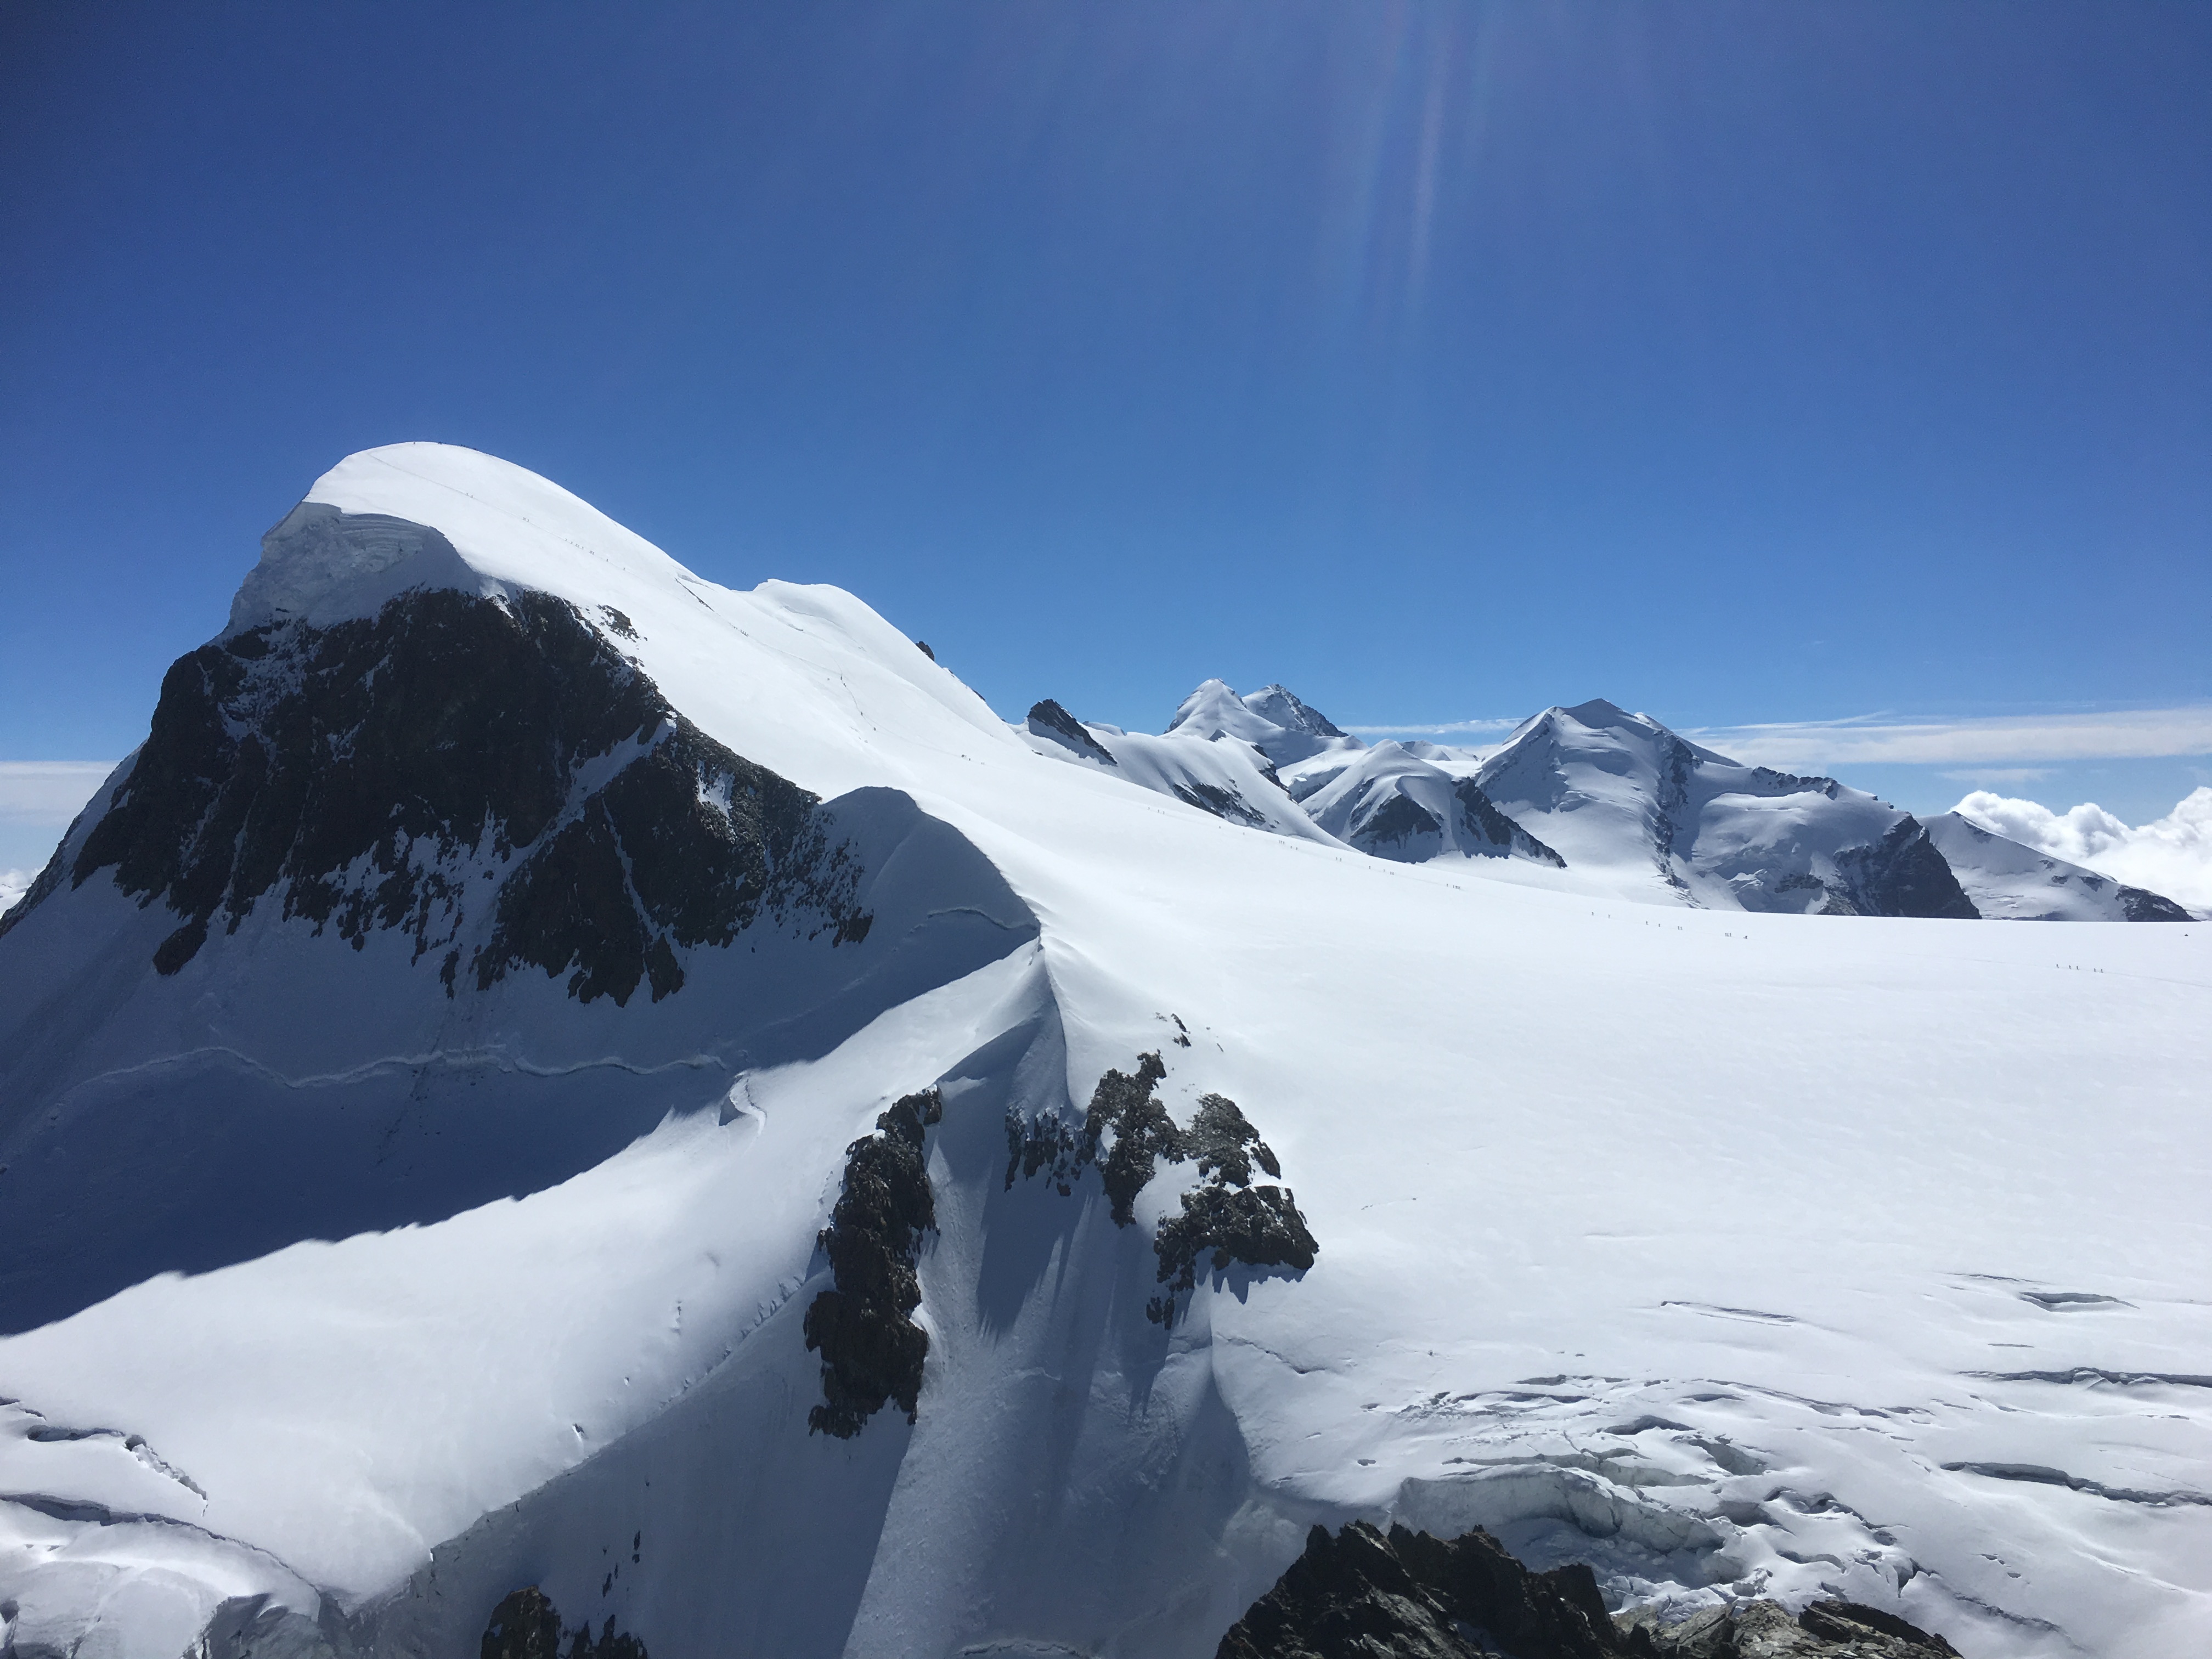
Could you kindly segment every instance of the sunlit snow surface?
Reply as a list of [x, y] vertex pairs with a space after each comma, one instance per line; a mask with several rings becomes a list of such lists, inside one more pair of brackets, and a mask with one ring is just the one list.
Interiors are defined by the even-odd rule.
[[[1320, 1522], [1393, 1515], [1437, 1531], [1485, 1523], [1536, 1563], [1589, 1559], [1616, 1596], [1844, 1593], [1946, 1632], [1966, 1655], [2170, 1656], [2212, 1644], [2212, 1262], [2205, 1078], [2212, 1074], [2212, 926], [2035, 927], [1673, 910], [1504, 884], [1236, 827], [1097, 769], [1043, 757], [860, 600], [826, 587], [716, 588], [541, 479], [468, 451], [405, 445], [349, 459], [309, 499], [439, 528], [459, 556], [420, 574], [489, 592], [534, 586], [629, 617], [635, 653], [676, 706], [733, 750], [828, 797], [886, 785], [967, 836], [1002, 872], [1039, 927], [878, 1013], [824, 1052], [751, 1068], [717, 1052], [672, 1084], [658, 1128], [560, 1183], [416, 1225], [286, 1247], [193, 1277], [159, 1276], [0, 1347], [0, 1595], [18, 1651], [177, 1655], [220, 1605], [354, 1620], [387, 1651], [465, 1652], [506, 1590], [540, 1582], [571, 1618], [614, 1616], [662, 1659], [713, 1654], [1206, 1654]], [[1304, 1279], [1217, 1279], [1170, 1336], [1142, 1317], [1170, 1171], [1116, 1231], [1095, 1187], [1003, 1186], [1006, 1110], [1080, 1109], [1102, 1071], [1158, 1049], [1178, 1117], [1205, 1091], [1233, 1097], [1273, 1146], [1322, 1249]], [[798, 1314], [827, 1278], [813, 1249], [849, 1141], [893, 1096], [942, 1079], [946, 1105], [931, 1154], [941, 1233], [921, 1269], [932, 1349], [915, 1427], [886, 1412], [850, 1443], [805, 1434], [817, 1378]], [[295, 1078], [319, 1042], [302, 1008], [391, 1003], [354, 1041], [368, 1056], [436, 1054], [444, 999], [414, 1000], [402, 953], [360, 955], [260, 918], [225, 945], [321, 978], [305, 989], [227, 969], [215, 945], [172, 981], [102, 981], [100, 1008], [39, 1011], [36, 918], [0, 944], [6, 1019], [81, 1018], [157, 1102], [161, 1056], [212, 1042]], [[695, 981], [649, 1022], [582, 1017], [555, 993], [501, 1003], [484, 1101], [539, 1066], [663, 1064], [744, 1012]], [[406, 566], [268, 573], [252, 592], [317, 621], [370, 610], [409, 581]], [[100, 878], [66, 900], [80, 927], [155, 928]], [[112, 1139], [76, 1149], [154, 1187], [166, 1178]]]

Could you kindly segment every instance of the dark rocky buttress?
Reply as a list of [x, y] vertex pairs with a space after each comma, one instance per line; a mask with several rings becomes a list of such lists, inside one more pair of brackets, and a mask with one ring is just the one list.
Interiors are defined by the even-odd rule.
[[1314, 1265], [1319, 1249], [1290, 1188], [1253, 1183], [1253, 1167], [1279, 1179], [1280, 1163], [1235, 1103], [1216, 1093], [1201, 1097], [1188, 1128], [1178, 1126], [1153, 1093], [1167, 1073], [1159, 1053], [1141, 1054], [1134, 1074], [1110, 1068], [1101, 1078], [1079, 1132], [1049, 1113], [1031, 1121], [1012, 1112], [1006, 1121], [1010, 1155], [1004, 1184], [1042, 1172], [1062, 1196], [1070, 1196], [1085, 1170], [1097, 1166], [1115, 1226], [1133, 1225], [1135, 1202], [1164, 1158], [1171, 1164], [1196, 1162], [1200, 1184], [1179, 1195], [1179, 1213], [1162, 1218], [1155, 1231], [1156, 1279], [1166, 1288], [1146, 1304], [1150, 1321], [1172, 1328], [1206, 1263], [1217, 1273], [1237, 1265], [1304, 1272]]
[[1820, 914], [1977, 920], [1980, 914], [1963, 890], [1952, 870], [1917, 819], [1907, 814], [1900, 818], [1877, 843], [1844, 850], [1837, 855], [1838, 878]]
[[1036, 735], [1060, 744], [1078, 755], [1109, 766], [1119, 766], [1114, 756], [1074, 717], [1054, 700], [1044, 699], [1033, 705], [1026, 718], [1027, 729]]
[[1393, 1524], [1387, 1535], [1364, 1522], [1354, 1522], [1335, 1534], [1315, 1526], [1302, 1554], [1221, 1640], [1215, 1659], [1481, 1659], [1501, 1654], [1510, 1659], [1957, 1659], [1952, 1645], [1893, 1613], [1837, 1599], [1815, 1602], [1794, 1617], [1775, 1601], [1754, 1599], [1717, 1607], [1671, 1626], [1649, 1613], [1609, 1614], [1591, 1569], [1580, 1563], [1532, 1572], [1480, 1528], [1446, 1540]]
[[933, 1194], [927, 1176], [926, 1132], [942, 1119], [942, 1095], [934, 1088], [900, 1098], [877, 1119], [877, 1133], [849, 1144], [840, 1198], [817, 1243], [832, 1267], [834, 1287], [819, 1292], [804, 1316], [805, 1348], [821, 1352], [823, 1401], [809, 1411], [809, 1431], [848, 1439], [858, 1435], [869, 1418], [892, 1401], [915, 1422], [929, 1338], [909, 1317], [922, 1299], [916, 1267], [924, 1239], [936, 1226]]
[[495, 1609], [479, 1644], [479, 1659], [649, 1659], [644, 1644], [633, 1635], [616, 1632], [614, 1619], [609, 1618], [595, 1640], [588, 1620], [576, 1629], [563, 1648], [562, 1618], [553, 1602], [535, 1585], [509, 1594]]
[[729, 943], [763, 919], [835, 943], [862, 938], [869, 921], [855, 906], [859, 866], [828, 834], [816, 796], [716, 744], [671, 707], [653, 681], [617, 647], [629, 621], [612, 611], [604, 631], [564, 600], [531, 592], [506, 601], [431, 589], [401, 595], [374, 617], [315, 629], [297, 622], [254, 628], [187, 654], [168, 670], [146, 744], [66, 869], [58, 854], [33, 899], [106, 872], [143, 904], [166, 902], [179, 922], [154, 954], [155, 967], [170, 975], [264, 903], [362, 947], [372, 931], [393, 930], [411, 939], [415, 960], [433, 957], [450, 993], [464, 974], [483, 990], [520, 966], [567, 977], [571, 995], [624, 1002], [644, 983], [656, 1001], [683, 985], [682, 951]]

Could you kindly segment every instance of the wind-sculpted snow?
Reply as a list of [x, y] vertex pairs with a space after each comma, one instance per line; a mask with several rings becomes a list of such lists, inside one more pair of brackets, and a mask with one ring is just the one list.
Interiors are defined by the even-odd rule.
[[[1943, 1635], [1970, 1659], [2166, 1659], [2212, 1632], [2212, 1439], [2203, 1079], [2212, 1066], [2212, 938], [2203, 927], [2024, 928], [1730, 908], [1714, 832], [1742, 829], [1741, 874], [1803, 867], [1823, 888], [1898, 823], [1812, 781], [1689, 816], [1717, 763], [1684, 771], [1674, 869], [1712, 908], [1682, 905], [1647, 842], [1616, 868], [1572, 839], [1675, 794], [1654, 734], [1620, 732], [1538, 822], [1485, 781], [1498, 809], [1567, 859], [1378, 860], [1311, 832], [1266, 835], [1129, 781], [1133, 743], [1110, 766], [1009, 726], [887, 621], [834, 589], [716, 587], [519, 468], [430, 445], [354, 457], [313, 488], [313, 504], [436, 531], [270, 573], [234, 636], [369, 624], [398, 597], [560, 602], [707, 741], [816, 797], [826, 844], [849, 847], [864, 939], [757, 920], [726, 945], [679, 945], [680, 992], [583, 1000], [534, 965], [443, 984], [445, 953], [489, 938], [501, 880], [645, 751], [641, 720], [568, 777], [538, 839], [472, 870], [454, 938], [286, 918], [281, 879], [166, 976], [149, 960], [181, 916], [71, 871], [120, 775], [64, 845], [60, 879], [0, 939], [0, 1291], [14, 1334], [0, 1347], [1, 1638], [23, 1654], [466, 1654], [518, 1589], [667, 1659], [1073, 1654], [1203, 1659], [1299, 1558], [1314, 1525], [1492, 1535], [1536, 1574], [1580, 1563], [1608, 1603], [1680, 1628], [1730, 1607], [1849, 1603]], [[824, 1382], [805, 1317], [839, 1276], [817, 1242], [885, 1112], [933, 1087], [942, 1109], [917, 1150], [935, 1231], [908, 1233], [920, 1383], [852, 1437], [808, 1431]], [[1170, 1325], [1149, 1317], [1186, 1196], [1257, 1193], [1273, 1160], [1317, 1249], [1309, 1267], [1193, 1264]], [[1249, 738], [1182, 732], [1146, 742], [1241, 766], [1239, 798], [1276, 799]], [[1113, 1073], [1093, 1160], [1061, 1164]], [[1104, 1181], [1126, 1121], [1130, 1180]], [[1407, 751], [1458, 781], [1464, 757]]]

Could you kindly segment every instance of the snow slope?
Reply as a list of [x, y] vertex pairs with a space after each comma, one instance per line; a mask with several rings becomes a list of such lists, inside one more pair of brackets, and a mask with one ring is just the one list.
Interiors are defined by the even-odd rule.
[[[743, 594], [704, 583], [544, 481], [471, 452], [413, 444], [349, 459], [308, 500], [408, 522], [356, 562], [284, 536], [234, 618], [365, 617], [411, 580], [619, 611], [629, 651], [673, 705], [720, 744], [823, 797], [851, 830], [913, 968], [892, 984], [817, 941], [708, 960], [665, 1002], [579, 1006], [537, 978], [448, 998], [391, 934], [356, 949], [265, 906], [167, 977], [145, 964], [166, 927], [100, 877], [46, 894], [0, 941], [0, 1055], [42, 1054], [33, 1087], [5, 1073], [0, 1206], [82, 1166], [80, 1240], [168, 1184], [184, 1193], [155, 1242], [251, 1235], [211, 1265], [153, 1273], [0, 1342], [0, 1602], [16, 1653], [178, 1654], [211, 1621], [246, 1650], [465, 1651], [507, 1589], [540, 1583], [570, 1618], [615, 1619], [656, 1655], [1204, 1655], [1322, 1522], [1394, 1516], [1434, 1530], [1488, 1524], [1535, 1564], [1582, 1558], [1625, 1600], [1837, 1590], [1945, 1632], [1965, 1655], [2167, 1656], [2212, 1638], [2212, 1325], [2202, 1079], [2212, 1058], [2212, 931], [2202, 926], [2048, 930], [1622, 905], [1247, 830], [1035, 749], [857, 599], [776, 582]], [[1079, 1113], [1103, 1072], [1160, 1053], [1170, 1110], [1226, 1094], [1271, 1143], [1322, 1250], [1310, 1272], [1212, 1275], [1171, 1331], [1149, 1321], [1153, 1229], [1189, 1173], [1165, 1167], [1116, 1229], [1097, 1181], [1006, 1180], [1006, 1119]], [[927, 1150], [939, 1231], [920, 1264], [929, 1354], [915, 1425], [887, 1411], [849, 1442], [806, 1433], [818, 1364], [799, 1338], [845, 1146], [890, 1098], [936, 1081], [945, 1109]], [[289, 1113], [349, 1146], [317, 1204], [374, 1188], [387, 1140], [419, 1171], [561, 1124], [568, 1158], [511, 1164], [507, 1189], [320, 1230], [252, 1165], [172, 1161], [193, 1137], [250, 1152]], [[1573, 867], [1581, 824], [1639, 811], [1593, 709], [1574, 789], [1516, 797]], [[864, 981], [838, 1018], [786, 1036], [807, 1007]], [[1622, 896], [1665, 896], [1650, 861], [1617, 873]], [[237, 1127], [217, 1117], [245, 1078], [268, 1084]], [[1676, 876], [1728, 890], [1724, 861], [1683, 860]], [[179, 1073], [220, 1063], [229, 1083], [178, 1087]]]
[[1265, 754], [1249, 741], [1225, 733], [1210, 738], [1180, 729], [1162, 736], [1127, 732], [1115, 726], [1077, 721], [1056, 703], [1040, 702], [1018, 731], [1038, 754], [1092, 769], [1118, 781], [1166, 796], [1229, 823], [1291, 838], [1334, 844], [1332, 838], [1290, 799]]
[[2120, 921], [2146, 920], [2186, 921], [2188, 913], [2162, 896], [2124, 884], [1997, 835], [1954, 811], [1927, 819], [1929, 836], [1947, 860], [1983, 918], [2013, 920]]
[[1558, 854], [1498, 812], [1473, 777], [1455, 777], [1396, 742], [1387, 741], [1360, 752], [1300, 803], [1316, 823], [1340, 841], [1373, 855], [1402, 862], [1420, 862], [1443, 856], [1522, 860], [1552, 868], [1564, 867]]

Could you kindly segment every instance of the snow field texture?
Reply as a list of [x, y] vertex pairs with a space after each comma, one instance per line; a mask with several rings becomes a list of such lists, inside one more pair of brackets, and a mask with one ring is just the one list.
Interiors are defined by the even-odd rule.
[[[656, 1654], [1206, 1653], [1323, 1521], [1490, 1527], [1534, 1565], [1588, 1559], [1615, 1596], [1691, 1602], [1729, 1594], [1849, 1595], [1945, 1632], [1965, 1655], [2166, 1656], [2212, 1637], [2212, 1355], [2203, 1083], [2212, 1051], [2212, 929], [2203, 924], [2054, 929], [1668, 908], [1543, 887], [1522, 860], [1404, 865], [1234, 824], [1105, 769], [1048, 758], [856, 599], [824, 587], [715, 588], [543, 480], [472, 453], [414, 444], [349, 459], [309, 499], [441, 532], [370, 569], [318, 550], [240, 596], [311, 620], [365, 613], [415, 580], [546, 591], [628, 618], [633, 653], [677, 708], [732, 750], [825, 797], [891, 789], [981, 849], [1017, 903], [963, 870], [908, 906], [900, 971], [801, 953], [697, 979], [665, 1005], [580, 1008], [541, 979], [456, 1006], [397, 944], [353, 952], [263, 913], [167, 981], [142, 967], [164, 926], [98, 878], [27, 922], [0, 956], [0, 1047], [37, 1042], [39, 1121], [0, 1121], [12, 1205], [40, 1157], [118, 1158], [119, 1218], [172, 1179], [198, 1193], [289, 1132], [328, 1200], [394, 1180], [402, 1196], [346, 1237], [237, 1240], [195, 1271], [88, 1283], [85, 1304], [0, 1340], [0, 1598], [17, 1651], [175, 1655], [239, 1598], [299, 1630], [342, 1616], [386, 1652], [465, 1650], [507, 1590], [539, 1582], [569, 1617], [615, 1615]], [[1075, 1112], [1103, 1071], [1157, 1049], [1178, 1121], [1207, 1092], [1236, 1099], [1275, 1151], [1322, 1250], [1304, 1276], [1214, 1275], [1171, 1333], [1147, 1322], [1152, 1227], [1184, 1178], [1164, 1170], [1117, 1230], [1096, 1186], [1003, 1185], [1006, 1110]], [[940, 1231], [921, 1264], [930, 1352], [915, 1426], [886, 1412], [849, 1443], [805, 1434], [819, 1365], [798, 1335], [846, 1146], [892, 1098], [936, 1082], [945, 1115], [927, 1144]], [[158, 1113], [183, 1054], [216, 1079], [191, 1101], [258, 1100], [240, 1079], [279, 1080], [235, 1121], [191, 1116], [206, 1168], [133, 1165], [116, 1152], [130, 1113]], [[487, 1121], [513, 1190], [477, 1197], [438, 1184], [443, 1147]], [[359, 1098], [368, 1133], [329, 1127], [323, 1101]], [[422, 1173], [410, 1188], [378, 1159], [387, 1130]], [[805, 1006], [842, 994], [846, 1015], [805, 1028]]]

